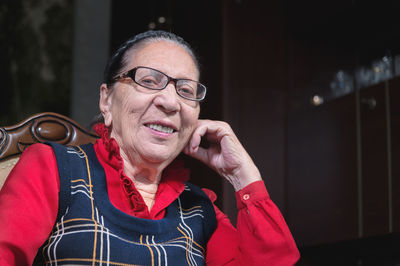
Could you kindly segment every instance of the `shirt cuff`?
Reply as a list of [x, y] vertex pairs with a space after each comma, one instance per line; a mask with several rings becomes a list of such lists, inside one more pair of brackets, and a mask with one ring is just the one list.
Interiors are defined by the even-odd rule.
[[238, 210], [239, 210], [246, 207], [246, 206], [251, 205], [260, 200], [267, 199], [269, 198], [269, 195], [266, 189], [266, 187], [264, 181], [260, 180], [252, 183], [240, 190], [235, 193], [236, 197], [237, 205]]

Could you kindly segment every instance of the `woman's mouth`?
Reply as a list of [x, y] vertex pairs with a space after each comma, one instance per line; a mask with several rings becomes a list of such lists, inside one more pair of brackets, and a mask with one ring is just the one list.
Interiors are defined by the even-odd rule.
[[146, 124], [145, 126], [149, 128], [159, 132], [171, 134], [172, 133], [175, 131], [173, 128], [166, 126], [165, 126], [158, 124]]

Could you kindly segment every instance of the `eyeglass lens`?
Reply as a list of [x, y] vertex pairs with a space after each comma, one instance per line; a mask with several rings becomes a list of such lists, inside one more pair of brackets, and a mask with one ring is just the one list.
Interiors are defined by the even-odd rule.
[[[169, 77], [163, 73], [153, 69], [141, 67], [138, 67], [135, 72], [134, 81], [140, 85], [146, 88], [159, 90], [164, 89], [167, 85], [169, 81]], [[205, 97], [205, 93], [206, 89], [203, 85], [195, 81], [184, 79], [177, 79], [175, 86], [178, 94], [183, 97], [188, 99], [197, 100], [201, 100]]]

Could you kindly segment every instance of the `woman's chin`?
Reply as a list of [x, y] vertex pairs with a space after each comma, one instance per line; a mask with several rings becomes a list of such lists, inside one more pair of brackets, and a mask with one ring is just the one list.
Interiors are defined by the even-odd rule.
[[144, 160], [152, 164], [168, 164], [174, 160], [179, 154], [183, 149], [182, 145], [176, 145], [176, 143], [161, 143], [143, 142], [141, 146], [136, 146], [134, 151], [131, 151], [135, 153]]
[[147, 153], [142, 155], [146, 160], [147, 161], [156, 164], [165, 164], [167, 165], [175, 159], [179, 153], [178, 154], [174, 151], [175, 152], [170, 152], [159, 150], [160, 151], [148, 152]]

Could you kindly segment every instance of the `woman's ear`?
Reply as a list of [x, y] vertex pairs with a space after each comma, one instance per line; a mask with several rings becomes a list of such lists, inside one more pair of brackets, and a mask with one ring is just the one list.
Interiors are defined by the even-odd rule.
[[104, 123], [106, 127], [110, 127], [112, 123], [112, 114], [111, 110], [112, 100], [112, 89], [111, 89], [106, 85], [108, 84], [103, 83], [100, 88], [100, 96], [99, 107], [104, 119]]

